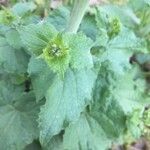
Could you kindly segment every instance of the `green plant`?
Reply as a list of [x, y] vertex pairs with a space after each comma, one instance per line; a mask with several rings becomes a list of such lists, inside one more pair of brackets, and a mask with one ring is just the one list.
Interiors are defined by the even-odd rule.
[[[149, 136], [149, 109], [143, 112], [142, 111], [149, 102], [149, 86], [145, 82], [150, 70], [145, 73], [143, 69], [143, 64], [149, 61], [148, 53], [149, 47], [149, 40], [147, 36], [149, 32], [142, 35], [140, 33], [148, 23], [142, 25], [140, 22], [141, 17], [138, 13], [136, 0], [132, 1], [120, 6], [109, 4], [90, 8], [88, 0], [74, 0], [73, 10], [66, 6], [50, 11], [47, 6], [45, 17], [41, 16], [41, 8], [37, 1], [23, 2], [19, 2], [7, 8], [2, 7], [0, 11], [0, 109], [0, 149], [5, 150], [27, 150], [31, 149], [36, 150], [40, 149], [45, 150], [104, 150], [109, 148], [113, 142], [123, 143], [124, 142], [129, 142], [143, 135]], [[149, 2], [145, 0], [143, 4], [149, 7]], [[137, 31], [137, 28], [142, 30]], [[147, 9], [147, 15], [149, 10]]]

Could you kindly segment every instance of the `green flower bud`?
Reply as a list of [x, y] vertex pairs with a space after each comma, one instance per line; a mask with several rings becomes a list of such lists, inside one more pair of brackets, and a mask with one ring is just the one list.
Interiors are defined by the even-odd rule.
[[150, 109], [146, 110], [145, 110], [143, 114], [143, 121], [145, 125], [150, 127]]
[[148, 138], [149, 140], [150, 138], [150, 109], [148, 109], [144, 111], [143, 114], [142, 120], [145, 128], [144, 127], [143, 133], [144, 131], [144, 136]]
[[43, 51], [43, 52], [42, 56], [49, 66], [53, 71], [58, 73], [62, 76], [64, 76], [64, 74], [69, 65], [70, 56], [69, 53], [69, 47], [63, 40], [63, 38], [61, 34], [58, 34], [57, 37], [56, 37], [50, 41], [46, 47]]
[[9, 10], [5, 8], [2, 8], [4, 9], [0, 11], [0, 23], [3, 23], [7, 25], [11, 24], [15, 19], [15, 17], [10, 10]]
[[143, 136], [147, 138], [150, 139], [150, 109], [144, 110], [144, 111], [140, 109], [137, 109], [133, 111], [127, 122], [129, 132], [132, 134], [130, 135], [134, 137], [132, 138], [141, 138], [139, 137]]
[[121, 29], [121, 23], [119, 19], [118, 18], [114, 18], [110, 21], [109, 25], [109, 29], [110, 28], [108, 32], [109, 37], [111, 38], [118, 35], [120, 33]]

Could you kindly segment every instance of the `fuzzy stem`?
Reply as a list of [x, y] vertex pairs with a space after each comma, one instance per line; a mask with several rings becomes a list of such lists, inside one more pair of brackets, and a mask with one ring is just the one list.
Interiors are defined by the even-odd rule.
[[82, 20], [85, 13], [89, 4], [89, 0], [75, 0], [73, 8], [71, 14], [70, 19], [68, 25], [66, 29], [66, 32], [75, 33], [76, 33]]

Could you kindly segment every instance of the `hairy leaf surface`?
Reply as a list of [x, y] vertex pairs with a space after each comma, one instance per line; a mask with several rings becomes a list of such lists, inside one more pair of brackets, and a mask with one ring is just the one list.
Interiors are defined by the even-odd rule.
[[17, 88], [14, 86], [10, 84], [4, 83], [2, 80], [0, 83], [0, 133], [0, 141], [1, 149], [6, 150], [10, 150], [8, 149], [14, 150], [18, 150], [23, 149], [26, 145], [31, 143], [34, 139], [38, 137], [38, 132], [36, 118], [37, 120], [37, 114], [39, 111], [39, 105], [35, 103], [35, 99], [33, 93], [23, 93], [22, 89], [18, 87]]
[[106, 136], [105, 132], [104, 131], [100, 125], [95, 119], [90, 116], [84, 114], [80, 116], [79, 120], [74, 123], [70, 124], [68, 128], [67, 126], [64, 136], [64, 141], [63, 143], [64, 149], [73, 150], [89, 150], [87, 149], [94, 150], [103, 150], [109, 147], [110, 143], [110, 141]]
[[21, 33], [22, 42], [23, 42], [26, 47], [27, 47], [31, 54], [39, 55], [41, 54], [43, 49], [47, 46], [48, 42], [55, 36], [56, 36], [57, 31], [55, 29], [52, 25], [43, 23], [38, 23], [40, 24], [31, 24], [23, 28], [20, 33]]
[[9, 45], [4, 37], [0, 37], [0, 63], [1, 69], [2, 69], [7, 72], [10, 73], [22, 73], [26, 72], [27, 68], [27, 64], [29, 59], [29, 57], [25, 52], [23, 49], [17, 50], [13, 48], [10, 46]]
[[42, 99], [45, 95], [46, 92], [53, 82], [54, 76], [55, 76], [49, 68], [47, 64], [41, 59], [39, 59], [32, 57], [30, 60], [29, 66], [28, 68], [28, 72], [31, 78], [32, 83], [34, 91], [36, 96], [36, 100], [38, 101]]
[[84, 69], [86, 70], [77, 71], [69, 70], [66, 72], [65, 78], [63, 81], [57, 77], [56, 78], [53, 83], [50, 87], [46, 94], [46, 102], [44, 106], [42, 108], [40, 113], [40, 117], [39, 121], [41, 133], [40, 131], [40, 140], [43, 145], [46, 145], [52, 137], [54, 135], [58, 134], [61, 130], [61, 129], [65, 127], [69, 122], [77, 120], [79, 118], [80, 114], [84, 109], [87, 104], [91, 98], [91, 94], [94, 80], [95, 80], [95, 75], [92, 71], [88, 70]]

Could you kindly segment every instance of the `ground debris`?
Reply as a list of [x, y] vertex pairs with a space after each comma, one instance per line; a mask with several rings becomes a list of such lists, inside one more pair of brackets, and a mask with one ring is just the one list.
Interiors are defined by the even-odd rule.
[[124, 146], [120, 145], [115, 146], [117, 145], [115, 145], [114, 144], [111, 150], [150, 150], [150, 141], [147, 140], [143, 138], [142, 138], [133, 143], [129, 145], [122, 145]]

